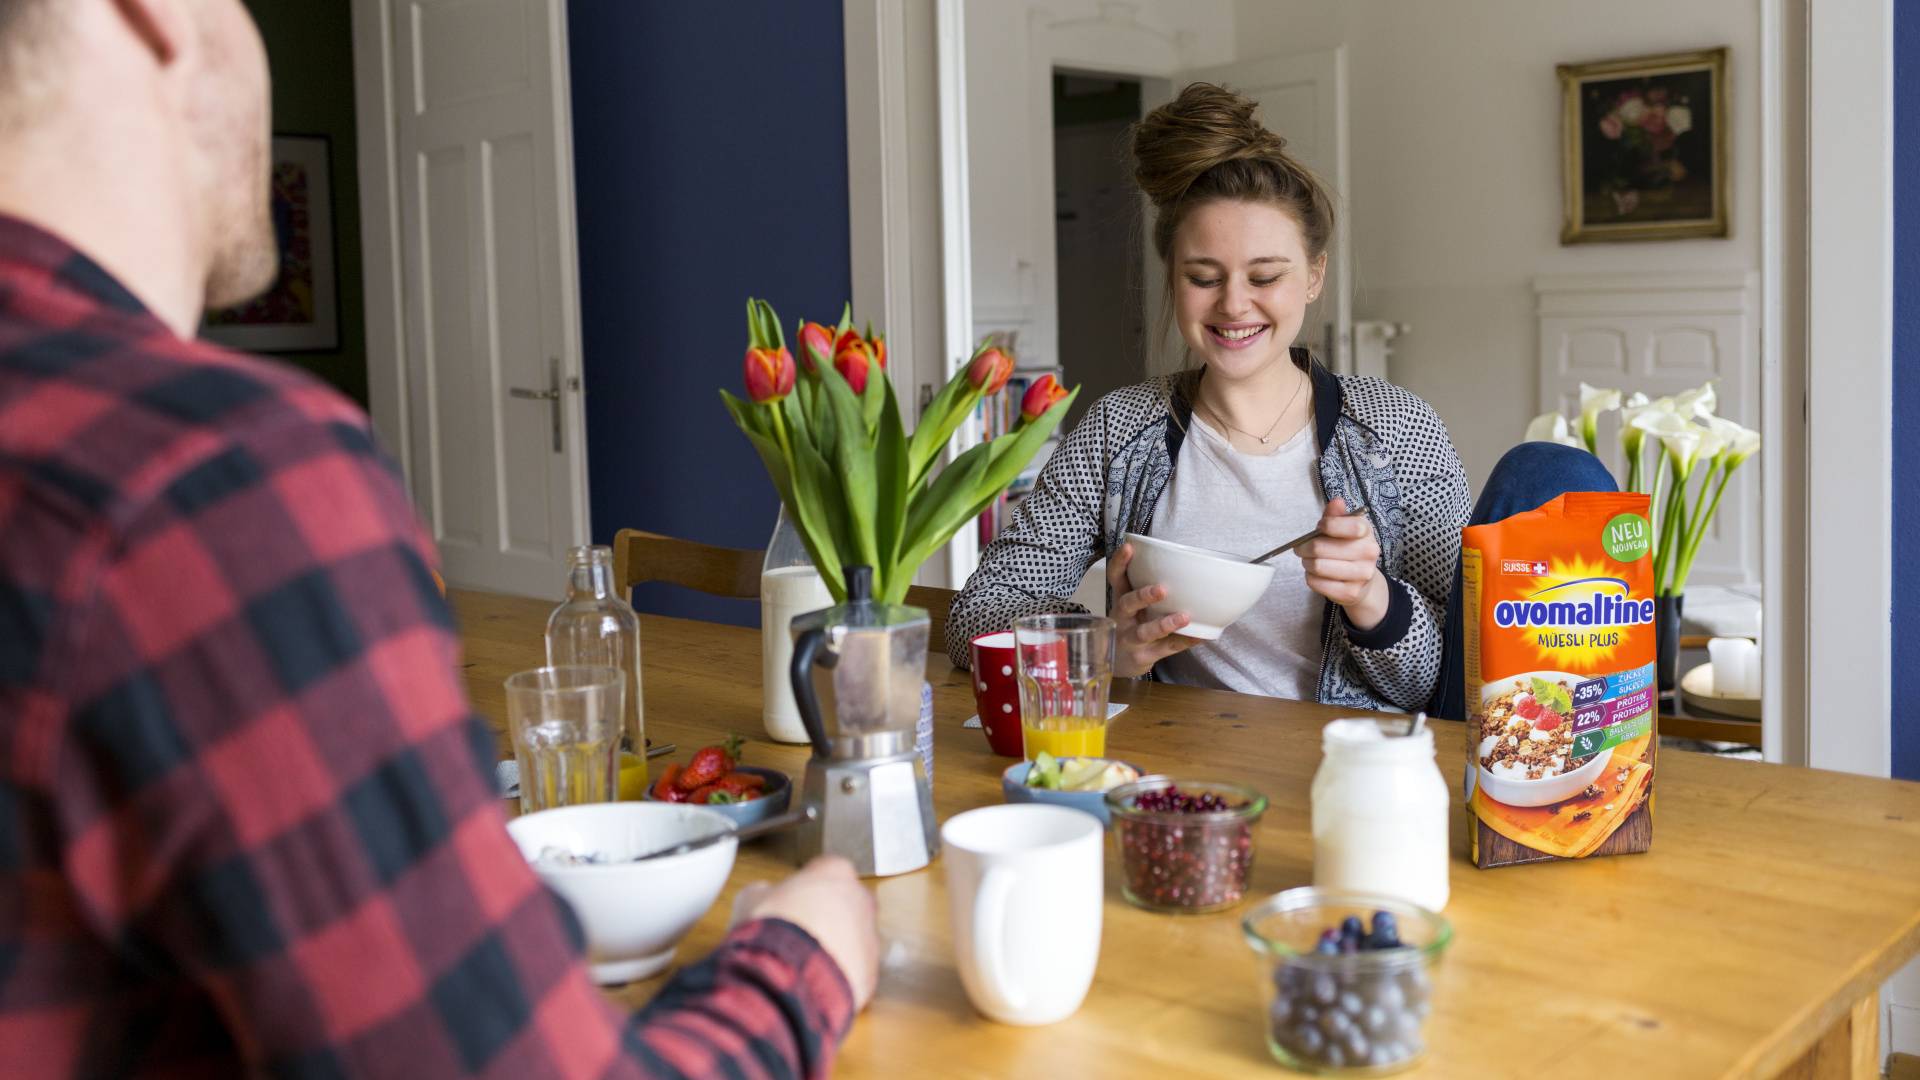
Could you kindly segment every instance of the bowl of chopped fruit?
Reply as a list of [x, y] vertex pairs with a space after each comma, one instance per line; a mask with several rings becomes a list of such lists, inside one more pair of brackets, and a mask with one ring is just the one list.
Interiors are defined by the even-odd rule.
[[1426, 1055], [1425, 1023], [1431, 1011], [1437, 966], [1454, 935], [1448, 920], [1430, 910], [1389, 897], [1299, 887], [1274, 895], [1252, 908], [1242, 920], [1243, 937], [1256, 954], [1262, 1025], [1271, 1054], [1284, 1065], [1300, 1071], [1333, 1076], [1380, 1076], [1415, 1067]]
[[1084, 757], [1056, 758], [1042, 751], [1030, 762], [1021, 762], [1007, 768], [1002, 775], [1003, 796], [1008, 803], [1029, 802], [1049, 803], [1078, 809], [1099, 818], [1104, 826], [1110, 824], [1105, 798], [1106, 791], [1141, 778], [1139, 770], [1127, 763], [1108, 759]]
[[1604, 770], [1613, 753], [1611, 747], [1583, 755], [1575, 737], [1573, 694], [1589, 678], [1565, 672], [1539, 670], [1494, 681], [1483, 687], [1480, 707], [1469, 720], [1469, 731], [1475, 745], [1472, 778], [1494, 800], [1514, 807], [1536, 807], [1564, 801], [1582, 793]]

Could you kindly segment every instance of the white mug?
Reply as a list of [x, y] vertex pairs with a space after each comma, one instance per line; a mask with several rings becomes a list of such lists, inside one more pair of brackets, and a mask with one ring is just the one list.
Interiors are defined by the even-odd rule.
[[991, 1019], [1010, 1024], [1039, 1025], [1063, 1020], [1078, 1009], [1090, 987], [1099, 955], [1103, 901], [1103, 828], [1098, 818], [1079, 810], [1040, 804], [1006, 804], [967, 811], [947, 820], [942, 830], [957, 965], [968, 996], [978, 1010]]

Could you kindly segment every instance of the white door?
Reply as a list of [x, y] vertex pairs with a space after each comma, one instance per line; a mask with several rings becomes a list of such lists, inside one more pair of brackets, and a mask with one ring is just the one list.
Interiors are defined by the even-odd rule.
[[534, 596], [557, 596], [563, 590], [566, 551], [588, 538], [584, 428], [581, 397], [576, 244], [564, 0], [356, 0], [356, 14], [382, 18], [390, 36], [383, 52], [388, 92], [395, 239], [368, 250], [398, 252], [398, 344], [406, 464], [414, 500], [430, 525], [450, 584]]
[[[1265, 126], [1287, 139], [1287, 151], [1316, 173], [1334, 193], [1337, 226], [1328, 261], [1328, 280], [1320, 298], [1308, 309], [1298, 343], [1308, 345], [1336, 372], [1352, 372], [1352, 299], [1350, 245], [1353, 226], [1347, 195], [1349, 139], [1346, 57], [1344, 46], [1317, 52], [1244, 61], [1176, 73], [1168, 83], [1150, 81], [1143, 86], [1150, 98], [1142, 103], [1149, 110], [1169, 100], [1166, 96], [1197, 80], [1221, 84], [1257, 100]], [[1163, 295], [1163, 272], [1149, 242], [1147, 295], [1155, 305]], [[1177, 348], [1169, 354], [1177, 358], [1185, 351]], [[1158, 325], [1156, 310], [1148, 325]]]

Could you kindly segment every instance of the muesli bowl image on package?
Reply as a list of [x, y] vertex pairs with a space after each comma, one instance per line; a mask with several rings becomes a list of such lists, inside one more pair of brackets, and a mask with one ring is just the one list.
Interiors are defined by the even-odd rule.
[[1535, 671], [1490, 683], [1482, 689], [1480, 709], [1472, 715], [1470, 731], [1475, 741], [1474, 770], [1469, 781], [1484, 786], [1490, 796], [1510, 806], [1537, 807], [1565, 800], [1582, 791], [1601, 775], [1612, 756], [1613, 746], [1581, 757], [1573, 744], [1571, 689], [1583, 681], [1581, 676], [1559, 671]]

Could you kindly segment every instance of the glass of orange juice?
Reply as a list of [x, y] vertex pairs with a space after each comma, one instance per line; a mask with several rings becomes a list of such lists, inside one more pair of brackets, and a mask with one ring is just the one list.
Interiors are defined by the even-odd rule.
[[1105, 757], [1107, 707], [1115, 646], [1115, 624], [1111, 619], [1089, 615], [1058, 614], [1021, 617], [1014, 622], [1024, 753], [1029, 761], [1042, 751], [1057, 757]]

